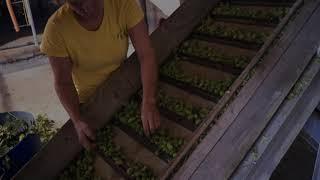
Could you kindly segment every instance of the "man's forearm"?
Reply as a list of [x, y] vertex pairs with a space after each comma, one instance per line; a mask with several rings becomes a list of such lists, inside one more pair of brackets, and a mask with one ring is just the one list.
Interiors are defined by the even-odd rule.
[[60, 101], [69, 115], [71, 119], [74, 123], [80, 118], [80, 105], [78, 95], [76, 90], [73, 84], [68, 83], [64, 84], [60, 83], [55, 83], [55, 88]]
[[148, 53], [148, 56], [142, 57], [141, 71], [143, 88], [143, 101], [147, 103], [156, 103], [156, 96], [158, 84], [158, 66], [153, 53], [151, 49], [150, 51], [152, 52]]

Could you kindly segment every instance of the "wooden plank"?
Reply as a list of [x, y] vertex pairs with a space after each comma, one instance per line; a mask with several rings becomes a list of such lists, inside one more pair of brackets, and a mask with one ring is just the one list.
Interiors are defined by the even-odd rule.
[[[186, 152], [180, 154], [175, 163], [175, 167], [184, 157], [188, 152], [190, 155], [188, 159], [174, 176], [175, 179], [186, 179], [191, 176], [192, 173], [206, 156], [233, 121], [233, 120], [238, 114], [248, 101], [257, 88], [261, 84], [263, 80], [272, 69], [276, 62], [293, 40], [297, 33], [301, 30], [307, 19], [313, 12], [315, 3], [310, 3], [305, 7], [294, 21], [289, 24], [287, 30], [282, 34], [284, 34], [278, 42], [269, 50], [267, 56], [265, 53], [272, 43], [274, 38], [276, 38], [290, 19], [290, 18], [296, 11], [303, 1], [297, 1], [297, 2], [277, 28], [272, 36], [258, 53], [232, 86], [230, 90], [230, 94], [224, 96], [216, 106], [214, 110], [211, 112], [207, 121], [204, 125], [200, 127], [198, 131], [188, 145], [189, 147], [184, 151]], [[216, 117], [224, 106], [229, 102], [232, 96], [242, 84], [253, 67], [258, 63], [263, 56], [263, 60], [260, 65], [256, 67], [255, 71], [256, 73], [240, 92], [237, 97], [229, 106], [216, 125], [212, 127], [212, 133], [207, 134], [207, 138], [202, 140], [203, 143], [198, 144], [198, 146], [191, 155], [190, 151], [187, 149], [191, 149], [193, 145], [197, 143], [202, 134], [210, 123], [216, 119]], [[175, 169], [173, 166], [167, 174], [169, 174]]]
[[209, 34], [201, 33], [196, 33], [192, 35], [192, 38], [197, 39], [204, 41], [206, 41], [210, 43], [221, 43], [221, 44], [233, 46], [250, 50], [257, 51], [261, 48], [262, 44], [260, 44], [248, 42], [238, 40], [234, 40], [226, 38], [222, 38], [208, 35]]
[[316, 12], [311, 18], [282, 57], [278, 63], [273, 69], [269, 76], [264, 80], [262, 85], [257, 90], [245, 107], [240, 113], [224, 135], [210, 152], [191, 177], [190, 179], [210, 179], [213, 175], [218, 179], [228, 179], [247, 152], [258, 137], [261, 132], [268, 123], [272, 116], [278, 108], [283, 100], [287, 95], [289, 91], [295, 83], [315, 52], [320, 39], [319, 30], [320, 32], [320, 26], [317, 22], [320, 17], [320, 9], [317, 8]]
[[160, 75], [160, 80], [164, 82], [174, 86], [177, 88], [183, 89], [191, 94], [195, 94], [200, 97], [207, 100], [215, 102], [215, 103], [218, 102], [219, 98], [219, 97], [212, 94], [207, 91], [204, 90], [181, 81], [179, 81], [170, 77], [162, 75]]
[[178, 66], [182, 69], [185, 74], [191, 77], [195, 77], [194, 76], [198, 77], [202, 79], [214, 80], [215, 81], [231, 79], [235, 77], [235, 76], [229, 73], [225, 72], [215, 69], [210, 68], [205, 66], [200, 65], [191, 63], [187, 61], [180, 61]]
[[[62, 171], [69, 162], [74, 159], [76, 155], [80, 152], [81, 148], [78, 141], [75, 130], [74, 130], [72, 122], [69, 120], [51, 140], [48, 144], [41, 149], [41, 153], [36, 154], [33, 158], [17, 175], [14, 179], [29, 179], [28, 177], [33, 177], [31, 179], [37, 180], [46, 179], [52, 179], [58, 175], [58, 172]], [[41, 167], [41, 171], [39, 170]], [[49, 169], [52, 168], [53, 170]]]
[[291, 2], [278, 2], [274, 1], [269, 2], [265, 1], [249, 1], [235, 0], [237, 1], [233, 0], [231, 2], [232, 5], [245, 6], [258, 6], [275, 7], [283, 7], [283, 6], [287, 7], [291, 7], [293, 3]]
[[[119, 69], [115, 71], [107, 81], [97, 90], [96, 95], [84, 106], [85, 115], [89, 117], [92, 121], [89, 123], [96, 127], [100, 127], [107, 122], [118, 109], [124, 104], [125, 104], [131, 95], [140, 88], [141, 84], [140, 77], [139, 64], [137, 60], [136, 54], [133, 54]], [[204, 0], [200, 2], [197, 0], [190, 0], [181, 6], [151, 35], [152, 44], [155, 49], [156, 57], [160, 65], [168, 56], [169, 56], [172, 50], [178, 46], [180, 42], [186, 38], [194, 28], [219, 0]], [[77, 141], [76, 135], [73, 131], [71, 122], [69, 122], [57, 135], [42, 151], [38, 153], [34, 159], [29, 163], [16, 175], [15, 179], [51, 179], [63, 169], [74, 157], [82, 148]], [[38, 172], [40, 166], [42, 172]], [[171, 36], [167, 36], [169, 32]], [[68, 141], [65, 140], [67, 137]]]
[[95, 173], [95, 175], [102, 178], [102, 179], [106, 179], [110, 180], [112, 179], [122, 180], [126, 179], [122, 177], [114, 171], [112, 167], [106, 163], [106, 162], [103, 158], [98, 155], [97, 155], [96, 159], [94, 163]]
[[277, 23], [271, 23], [267, 22], [267, 18], [266, 20], [259, 20], [251, 18], [236, 17], [220, 15], [212, 15], [213, 17], [216, 21], [220, 21], [232, 23], [236, 23], [246, 25], [253, 25], [267, 27], [271, 27], [275, 28], [277, 25]]
[[183, 90], [184, 89], [177, 88], [168, 84], [159, 82], [159, 85], [160, 87], [164, 92], [166, 94], [169, 96], [184, 100], [184, 101], [193, 105], [197, 107], [209, 108], [213, 108], [214, 105], [216, 105], [212, 102], [199, 97], [189, 93]]
[[257, 162], [261, 157], [272, 140], [274, 138], [281, 127], [285, 122], [286, 118], [290, 115], [291, 112], [298, 102], [307, 88], [311, 83], [320, 68], [320, 63], [314, 58], [310, 64], [309, 64], [307, 69], [300, 78], [285, 100], [277, 111], [277, 113], [272, 117], [271, 121], [260, 136], [260, 137], [250, 151], [242, 161], [242, 162], [234, 173], [233, 171], [232, 180], [242, 179], [246, 179], [248, 175], [254, 168]]
[[[218, 69], [227, 73], [234, 74], [232, 75], [237, 75], [241, 74], [242, 70], [242, 69], [231, 67], [233, 66], [223, 64], [221, 63], [217, 63], [213, 61], [203, 58], [201, 58], [184, 54], [183, 53], [181, 60], [193, 63], [194, 64], [198, 64], [202, 66], [206, 66], [211, 68]], [[181, 54], [180, 55], [181, 57]]]
[[220, 21], [216, 21], [211, 25], [215, 26], [216, 25], [220, 25], [220, 26], [229, 28], [234, 29], [244, 29], [251, 32], [251, 31], [254, 32], [263, 33], [267, 33], [271, 34], [273, 31], [275, 27], [268, 27], [256, 25], [245, 24], [245, 25], [237, 23], [227, 22]]
[[133, 139], [124, 132], [117, 128], [114, 128], [115, 137], [113, 139], [115, 143], [121, 147], [121, 149], [128, 159], [138, 162], [142, 163], [148, 167], [152, 167], [153, 171], [157, 177], [158, 176], [165, 172], [165, 170], [167, 167], [167, 165], [165, 161], [163, 161], [156, 156], [155, 155]]
[[285, 124], [281, 128], [264, 154], [262, 158], [258, 161], [254, 170], [249, 175], [247, 179], [249, 180], [264, 179], [269, 179], [277, 165], [285, 154], [296, 137], [301, 130], [319, 102], [320, 100], [320, 94], [318, 93], [320, 90], [320, 72], [314, 79], [311, 85], [300, 99], [296, 107], [292, 110], [290, 115], [287, 119]]

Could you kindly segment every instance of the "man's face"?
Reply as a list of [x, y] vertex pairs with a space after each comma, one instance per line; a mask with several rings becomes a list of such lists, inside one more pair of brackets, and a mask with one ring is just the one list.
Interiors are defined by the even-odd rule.
[[91, 17], [95, 14], [96, 10], [94, 5], [95, 5], [96, 1], [95, 3], [96, 0], [67, 0], [68, 3], [70, 7], [75, 13], [84, 18], [87, 19]]

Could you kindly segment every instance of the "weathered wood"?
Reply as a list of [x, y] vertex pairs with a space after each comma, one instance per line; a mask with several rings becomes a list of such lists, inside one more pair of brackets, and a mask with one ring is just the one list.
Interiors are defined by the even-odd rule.
[[282, 56], [280, 60], [260, 86], [256, 91], [247, 104], [241, 111], [224, 135], [210, 152], [191, 177], [190, 179], [211, 179], [212, 175], [218, 179], [228, 179], [234, 170], [250, 148], [269, 121], [301, 74], [315, 52], [320, 39], [319, 30], [320, 32], [320, 26], [317, 22], [320, 17], [320, 11], [318, 8], [316, 12], [307, 23], [288, 49]]
[[272, 2], [264, 1], [249, 1], [235, 0], [237, 1], [233, 0], [231, 2], [232, 5], [247, 6], [258, 6], [275, 7], [281, 7], [285, 6], [289, 7], [292, 6], [293, 3], [291, 2], [280, 2], [272, 1], [274, 2], [270, 1]]
[[192, 94], [194, 94], [204, 99], [206, 99], [214, 102], [214, 103], [218, 102], [219, 98], [219, 97], [210, 93], [209, 92], [194, 86], [189, 84], [172, 78], [167, 76], [161, 75], [160, 74], [160, 79], [161, 81], [172, 85], [176, 87], [177, 88], [183, 89], [183, 90], [188, 92]]
[[[74, 159], [76, 155], [80, 152], [81, 148], [78, 141], [75, 130], [74, 130], [72, 122], [69, 120], [60, 130], [46, 146], [41, 149], [41, 153], [39, 153], [18, 173], [14, 179], [32, 179], [36, 180], [51, 179], [55, 178], [58, 174], [58, 172], [62, 171], [69, 162]], [[32, 178], [26, 178], [30, 176]]]
[[192, 38], [200, 40], [209, 42], [210, 43], [221, 43], [221, 44], [233, 46], [250, 50], [257, 51], [261, 48], [262, 44], [252, 43], [238, 40], [234, 40], [227, 38], [223, 38], [207, 35], [209, 34], [201, 33], [196, 33], [192, 35]]
[[233, 29], [245, 29], [246, 31], [262, 33], [272, 33], [274, 29], [274, 27], [269, 27], [261, 26], [253, 24], [240, 24], [236, 22], [237, 23], [230, 22], [216, 21], [211, 25], [219, 25], [225, 27], [227, 27]]
[[300, 78], [285, 100], [277, 111], [277, 113], [272, 117], [271, 121], [266, 128], [250, 151], [242, 161], [235, 172], [233, 172], [232, 179], [234, 180], [243, 179], [247, 179], [247, 175], [255, 168], [256, 163], [261, 157], [270, 143], [276, 135], [279, 130], [284, 123], [287, 118], [302, 96], [303, 94], [311, 83], [320, 68], [320, 64], [314, 58], [310, 64], [309, 64], [307, 69]]
[[121, 151], [125, 154], [128, 159], [138, 162], [142, 163], [148, 167], [152, 167], [156, 176], [158, 176], [165, 172], [166, 167], [167, 169], [167, 164], [152, 153], [143, 146], [137, 142], [130, 136], [129, 136], [124, 132], [117, 128], [113, 128], [115, 136], [113, 139], [114, 143], [115, 142], [121, 147]]
[[160, 83], [160, 89], [162, 89], [166, 95], [180, 99], [181, 99], [187, 103], [189, 104], [189, 103], [193, 105], [193, 106], [207, 108], [213, 108], [214, 105], [216, 105], [212, 102], [199, 97], [195, 95], [189, 93], [183, 90], [184, 89], [177, 88], [171, 85], [164, 83]]
[[[90, 124], [98, 128], [105, 124], [120, 107], [125, 104], [131, 95], [141, 87], [139, 64], [137, 60], [136, 54], [133, 54], [120, 68], [113, 73], [109, 79], [98, 88], [96, 95], [89, 100], [84, 107], [85, 115], [89, 117], [92, 120]], [[204, 0], [200, 2], [197, 0], [190, 0], [181, 6], [151, 35], [152, 44], [155, 49], [157, 59], [160, 64], [170, 55], [171, 51], [179, 45], [179, 43], [187, 37], [193, 29], [219, 0]], [[31, 179], [35, 180], [52, 179], [69, 163], [82, 148], [78, 143], [77, 138], [72, 126], [72, 122], [68, 122], [56, 136], [50, 141], [46, 147], [34, 157], [32, 161], [25, 166], [16, 176], [15, 179]], [[171, 36], [167, 36], [169, 32]], [[41, 167], [41, 171], [39, 171], [39, 167]]]
[[267, 149], [262, 158], [258, 161], [254, 170], [249, 175], [247, 179], [249, 180], [264, 179], [269, 179], [277, 165], [285, 154], [296, 137], [301, 130], [319, 102], [320, 100], [320, 94], [318, 93], [320, 90], [320, 72], [319, 72], [307, 90], [297, 104], [297, 105], [292, 111], [290, 115], [287, 119], [285, 124], [281, 128], [272, 142]]
[[110, 180], [115, 179], [119, 180], [123, 180], [126, 178], [121, 177], [121, 175], [115, 171], [114, 170], [102, 157], [98, 155], [96, 158], [95, 163], [94, 161], [95, 175], [97, 175], [99, 177], [103, 178], [101, 179], [106, 179]]
[[[289, 27], [279, 41], [269, 51], [269, 52], [261, 63], [255, 70], [256, 73], [243, 89], [241, 93], [237, 97], [229, 106], [216, 125], [212, 127], [212, 133], [207, 134], [207, 138], [202, 140], [203, 143], [199, 144], [198, 146], [190, 156], [174, 177], [176, 179], [186, 179], [191, 176], [194, 171], [206, 156], [233, 121], [233, 120], [239, 113], [248, 101], [257, 88], [261, 84], [263, 80], [272, 69], [274, 65], [278, 60], [279, 58], [290, 44], [295, 36], [300, 31], [307, 19], [312, 14], [315, 4], [311, 3], [306, 7], [305, 7], [298, 17], [293, 22], [288, 25]], [[229, 101], [234, 93], [243, 82], [251, 70], [264, 55], [273, 42], [274, 38], [276, 38], [290, 19], [290, 18], [296, 11], [303, 1], [301, 0], [297, 2], [277, 28], [274, 33], [257, 54], [251, 62], [234, 83], [230, 90], [230, 94], [225, 95], [216, 106], [214, 110], [210, 114], [207, 122], [200, 127], [197, 133], [190, 142], [188, 148], [185, 152], [180, 154], [177, 160], [176, 164], [178, 164], [178, 160], [183, 158], [188, 151], [197, 141], [209, 124], [216, 119], [216, 117], [221, 110]]]
[[214, 80], [215, 81], [231, 79], [235, 77], [235, 76], [226, 72], [221, 71], [216, 69], [212, 69], [208, 67], [199, 65], [198, 64], [194, 64], [187, 61], [180, 61], [179, 64], [179, 68], [181, 68], [185, 74], [191, 77], [195, 77], [194, 76], [198, 77], [202, 79]]
[[270, 23], [266, 20], [259, 20], [246, 18], [238, 17], [227, 16], [219, 15], [213, 15], [213, 18], [217, 21], [221, 21], [225, 22], [236, 23], [246, 25], [252, 25], [268, 27], [276, 27], [277, 25], [277, 23]]
[[184, 56], [181, 60], [190, 62], [194, 64], [199, 64], [199, 65], [208, 67], [221, 70], [227, 73], [234, 74], [232, 75], [237, 75], [241, 74], [242, 70], [242, 69], [231, 67], [233, 66], [226, 65], [221, 63], [217, 63], [213, 61], [204, 58], [194, 57], [196, 56], [185, 55], [181, 55]]

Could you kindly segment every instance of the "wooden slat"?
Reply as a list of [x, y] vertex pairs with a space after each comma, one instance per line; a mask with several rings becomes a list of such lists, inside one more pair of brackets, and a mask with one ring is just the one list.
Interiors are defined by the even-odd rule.
[[[89, 123], [93, 126], [100, 127], [113, 117], [112, 116], [122, 105], [126, 103], [130, 96], [140, 88], [141, 84], [140, 77], [139, 64], [135, 53], [118, 69], [111, 76], [97, 91], [95, 96], [91, 98], [84, 108], [85, 114], [91, 121]], [[203, 0], [200, 2], [197, 0], [190, 0], [181, 5], [178, 10], [173, 13], [151, 36], [152, 44], [155, 49], [156, 57], [160, 65], [168, 56], [169, 56], [172, 50], [178, 46], [180, 42], [186, 38], [194, 28], [219, 0]], [[16, 175], [15, 179], [51, 179], [61, 171], [74, 157], [82, 149], [77, 140], [76, 135], [73, 130], [71, 122], [69, 122], [41, 152]], [[66, 142], [65, 138], [71, 139]], [[39, 172], [39, 167], [41, 167], [41, 172]], [[171, 36], [167, 36], [169, 32]]]
[[192, 35], [192, 38], [197, 39], [204, 41], [206, 41], [212, 43], [219, 43], [232, 46], [243, 48], [251, 50], [258, 51], [262, 45], [262, 44], [253, 43], [245, 42], [246, 41], [233, 40], [225, 38], [216, 37], [201, 33], [196, 33]]
[[320, 94], [318, 93], [320, 90], [320, 72], [314, 79], [311, 85], [300, 99], [296, 107], [292, 111], [290, 115], [287, 119], [285, 124], [281, 128], [272, 142], [267, 149], [265, 153], [261, 159], [257, 163], [255, 168], [253, 172], [251, 172], [247, 178], [248, 180], [265, 179], [269, 179], [277, 165], [285, 154], [296, 137], [303, 127], [314, 110], [316, 106], [320, 100]]
[[[199, 144], [198, 146], [174, 176], [175, 179], [186, 179], [191, 176], [194, 171], [206, 156], [233, 121], [232, 121], [239, 113], [248, 101], [257, 88], [261, 84], [263, 80], [272, 69], [276, 62], [293, 40], [296, 35], [301, 29], [315, 8], [315, 3], [311, 3], [305, 7], [297, 18], [289, 25], [287, 30], [282, 34], [284, 34], [278, 42], [268, 51], [269, 53], [264, 57], [262, 62], [255, 70], [255, 74], [239, 94], [235, 100], [230, 104], [228, 108], [219, 120], [219, 123], [215, 126], [213, 126], [211, 131], [216, 131], [216, 133], [207, 134], [207, 138], [202, 140], [204, 143]], [[200, 127], [198, 131], [189, 144], [189, 148], [191, 149], [201, 136], [203, 131], [205, 131], [207, 127], [216, 117], [221, 110], [230, 99], [233, 93], [237, 91], [238, 88], [251, 70], [263, 56], [272, 43], [274, 38], [277, 37], [287, 23], [300, 5], [304, 2], [301, 0], [297, 2], [277, 28], [274, 33], [254, 58], [232, 86], [229, 95], [225, 95], [215, 107], [215, 108], [210, 114], [208, 120], [204, 125]], [[185, 152], [180, 154], [175, 163], [178, 164], [180, 159], [184, 158], [185, 154], [190, 152], [186, 148]], [[167, 175], [164, 177], [168, 177], [171, 171], [167, 171]], [[171, 170], [176, 169], [172, 166]]]
[[248, 24], [234, 23], [232, 22], [216, 21], [212, 24], [214, 26], [219, 25], [223, 27], [225, 27], [233, 29], [244, 29], [251, 32], [264, 33], [272, 33], [275, 27], [269, 27], [261, 26], [253, 24], [252, 25]]
[[213, 95], [206, 91], [181, 81], [178, 81], [170, 77], [161, 75], [160, 76], [161, 81], [162, 81], [178, 88], [183, 89], [188, 92], [192, 94], [198, 95], [200, 97], [204, 99], [206, 99], [215, 102], [215, 103], [218, 102], [219, 98], [219, 97]]
[[242, 69], [232, 67], [232, 66], [227, 65], [219, 63], [217, 63], [213, 61], [206, 59], [193, 56], [187, 55], [182, 55], [184, 56], [181, 60], [190, 62], [196, 64], [203, 65], [201, 66], [206, 66], [212, 68], [218, 69], [223, 71], [234, 75], [238, 75], [241, 74], [242, 70]]
[[[99, 158], [100, 158], [98, 162], [99, 164], [96, 164], [97, 162], [95, 162], [95, 166], [96, 165], [99, 165], [103, 167], [97, 167], [99, 168], [95, 171], [100, 171], [100, 172], [102, 176], [98, 176], [101, 177], [101, 178], [106, 176], [108, 176], [102, 173], [100, 168], [106, 168], [106, 163], [109, 167], [105, 170], [109, 170], [112, 169], [114, 173], [109, 174], [112, 176], [118, 176], [120, 178], [127, 179], [125, 180], [130, 180], [130, 178], [128, 174], [126, 172], [127, 166], [123, 165], [124, 166], [118, 166], [114, 160], [110, 157], [106, 156], [105, 154], [98, 150], [96, 153]], [[101, 162], [102, 161], [104, 162]]]
[[263, 0], [259, 1], [249, 1], [235, 0], [237, 1], [231, 0], [231, 4], [233, 5], [246, 6], [258, 6], [275, 7], [290, 7], [294, 4], [291, 2], [279, 2], [273, 1], [275, 2], [261, 1]]
[[166, 95], [180, 99], [184, 101], [189, 104], [189, 103], [193, 105], [193, 106], [207, 108], [213, 108], [215, 104], [212, 102], [199, 97], [195, 95], [191, 94], [187, 92], [182, 89], [180, 89], [165, 83], [160, 83], [160, 89], [162, 89]]
[[246, 153], [258, 137], [261, 132], [268, 123], [271, 117], [275, 112], [308, 63], [315, 52], [320, 39], [319, 30], [320, 32], [320, 24], [317, 23], [320, 16], [320, 11], [318, 8], [316, 12], [311, 18], [305, 26], [300, 34], [297, 36], [292, 44], [284, 54], [278, 64], [273, 69], [269, 76], [264, 80], [262, 85], [257, 90], [245, 107], [242, 110], [228, 130], [207, 156], [191, 177], [191, 179], [211, 179], [213, 174], [217, 179], [228, 179]]
[[259, 160], [266, 150], [266, 149], [272, 140], [276, 135], [281, 127], [285, 122], [286, 119], [290, 114], [293, 109], [301, 98], [303, 94], [311, 83], [320, 68], [320, 64], [314, 58], [310, 64], [309, 64], [307, 69], [300, 78], [294, 87], [290, 92], [289, 95], [281, 105], [276, 114], [272, 117], [271, 121], [260, 136], [260, 137], [255, 144], [251, 149], [251, 150], [242, 161], [242, 162], [237, 169], [233, 174], [232, 178], [233, 180], [242, 179], [246, 179], [251, 170], [255, 167], [257, 161]]
[[236, 23], [246, 25], [253, 25], [267, 27], [276, 27], [277, 25], [277, 23], [270, 23], [266, 21], [268, 20], [260, 20], [247, 18], [239, 17], [226, 16], [220, 15], [213, 15], [213, 18], [217, 21], [221, 21], [225, 22]]
[[101, 177], [103, 179], [111, 179], [124, 180], [125, 178], [129, 179], [126, 177], [121, 177], [120, 173], [119, 173], [113, 170], [115, 169], [109, 165], [101, 156], [97, 155], [97, 156], [94, 163], [95, 173], [95, 174], [97, 177]]
[[121, 147], [121, 151], [125, 154], [127, 158], [136, 162], [140, 162], [148, 167], [152, 167], [152, 169], [156, 176], [158, 176], [164, 173], [165, 169], [167, 168], [167, 164], [156, 156], [150, 151], [145, 148], [142, 144], [140, 144], [133, 139], [132, 136], [129, 136], [124, 132], [117, 128], [112, 129], [114, 130], [115, 137], [113, 138], [115, 143]]
[[222, 70], [213, 69], [209, 67], [191, 63], [187, 61], [180, 61], [179, 63], [179, 67], [182, 69], [185, 74], [191, 77], [198, 77], [202, 79], [215, 80], [213, 81], [225, 80], [230, 79], [235, 77], [233, 75], [226, 72], [220, 71]]

